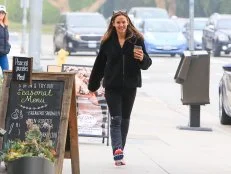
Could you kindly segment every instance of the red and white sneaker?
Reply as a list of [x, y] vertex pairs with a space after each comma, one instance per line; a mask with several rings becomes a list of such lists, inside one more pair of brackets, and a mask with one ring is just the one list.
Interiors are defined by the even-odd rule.
[[127, 164], [123, 161], [125, 160], [116, 160], [115, 162], [115, 166], [123, 166]]
[[114, 153], [114, 160], [117, 161], [122, 160], [124, 156], [123, 153], [122, 149], [117, 149]]

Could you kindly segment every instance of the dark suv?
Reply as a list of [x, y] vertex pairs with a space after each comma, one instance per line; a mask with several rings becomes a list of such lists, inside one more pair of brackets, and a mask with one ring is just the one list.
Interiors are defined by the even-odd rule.
[[211, 15], [203, 31], [202, 43], [202, 47], [206, 50], [212, 50], [214, 55], [214, 56], [219, 57], [221, 53], [221, 51], [224, 51], [225, 54], [229, 54], [231, 51], [231, 15], [229, 15], [214, 13], [215, 14]]
[[81, 51], [93, 51], [97, 52], [99, 48], [101, 39], [106, 30], [106, 21], [104, 17], [99, 13], [95, 13], [75, 12], [71, 12], [67, 13], [61, 14], [59, 21], [56, 25], [53, 38], [54, 50], [55, 53], [61, 49], [64, 49], [70, 53], [70, 54], [74, 52]]

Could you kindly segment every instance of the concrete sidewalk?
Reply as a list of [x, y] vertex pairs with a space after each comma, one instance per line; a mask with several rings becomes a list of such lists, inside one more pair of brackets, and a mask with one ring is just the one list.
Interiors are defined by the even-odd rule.
[[[227, 132], [217, 126], [219, 125], [218, 118], [213, 117], [202, 110], [203, 120], [207, 127], [213, 128], [213, 132], [180, 130], [175, 127], [180, 126], [186, 126], [188, 122], [188, 106], [179, 106], [179, 108], [172, 108], [153, 98], [144, 97], [138, 94], [132, 116], [132, 121], [125, 151], [125, 158], [127, 165], [122, 167], [114, 167], [112, 158], [111, 147], [101, 144], [101, 139], [93, 138], [85, 138], [81, 137], [79, 146], [80, 150], [80, 160], [81, 174], [155, 174], [231, 174], [231, 168], [230, 156], [231, 152], [231, 144], [230, 133], [226, 133], [231, 129], [227, 126]], [[70, 161], [66, 160], [65, 161], [63, 173], [71, 173]]]
[[[153, 98], [143, 96], [139, 94], [136, 100], [132, 115], [132, 121], [125, 151], [125, 158], [127, 165], [122, 167], [114, 167], [112, 156], [111, 147], [101, 143], [102, 139], [98, 138], [93, 138], [79, 137], [80, 163], [80, 168], [81, 174], [231, 174], [231, 164], [230, 159], [231, 149], [230, 126], [224, 127], [219, 127], [218, 119], [210, 115], [202, 110], [203, 120], [207, 127], [213, 128], [213, 132], [180, 130], [175, 127], [180, 126], [185, 126], [188, 121], [188, 110], [187, 106], [180, 106], [176, 108], [167, 105]], [[64, 160], [63, 174], [71, 174], [71, 165], [70, 160]]]

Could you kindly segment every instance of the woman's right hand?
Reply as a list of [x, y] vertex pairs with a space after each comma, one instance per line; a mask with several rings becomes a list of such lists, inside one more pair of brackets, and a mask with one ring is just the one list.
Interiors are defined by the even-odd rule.
[[89, 93], [89, 96], [91, 96], [95, 95], [95, 92], [89, 91], [88, 95]]
[[99, 105], [97, 97], [96, 98], [95, 92], [89, 91], [89, 98], [88, 98], [90, 102], [91, 100], [92, 104], [97, 105]]
[[142, 49], [134, 49], [134, 58], [140, 61], [143, 61], [144, 54]]

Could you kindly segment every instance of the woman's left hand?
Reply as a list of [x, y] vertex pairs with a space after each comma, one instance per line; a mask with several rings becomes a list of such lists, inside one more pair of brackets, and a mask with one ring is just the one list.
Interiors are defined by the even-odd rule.
[[144, 56], [143, 51], [142, 49], [135, 49], [134, 52], [134, 58], [140, 60], [138, 61], [142, 61]]

